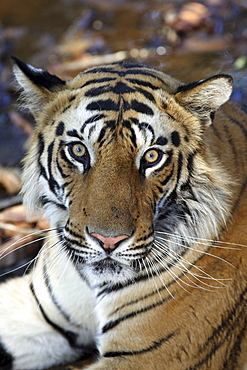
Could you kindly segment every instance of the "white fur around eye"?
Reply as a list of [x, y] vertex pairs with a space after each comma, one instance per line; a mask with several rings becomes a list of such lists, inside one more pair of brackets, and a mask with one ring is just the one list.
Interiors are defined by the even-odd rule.
[[140, 156], [139, 161], [139, 167], [145, 175], [146, 177], [159, 168], [164, 164], [168, 157], [168, 156], [164, 151], [159, 148], [150, 148], [147, 150]]
[[90, 168], [91, 160], [89, 152], [84, 144], [83, 144], [79, 142], [74, 142], [67, 144], [65, 148], [65, 153], [68, 159], [75, 167], [79, 169], [79, 171], [83, 173], [84, 172]]

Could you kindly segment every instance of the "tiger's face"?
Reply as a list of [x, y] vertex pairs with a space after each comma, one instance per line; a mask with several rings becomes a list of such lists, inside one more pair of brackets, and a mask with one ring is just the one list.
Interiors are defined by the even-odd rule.
[[[206, 212], [213, 209], [212, 202], [222, 202], [222, 189], [218, 189], [217, 178], [210, 167], [211, 161], [204, 144], [204, 132], [211, 121], [210, 114], [214, 111], [217, 98], [219, 105], [227, 99], [231, 90], [229, 77], [219, 77], [185, 88], [167, 76], [151, 68], [122, 63], [89, 70], [65, 84], [57, 80], [49, 86], [42, 86], [42, 72], [34, 72], [40, 76], [38, 85], [34, 78], [28, 86], [36, 89], [36, 99], [42, 101], [41, 109], [33, 109], [37, 122], [37, 128], [26, 162], [24, 176], [25, 199], [31, 198], [32, 206], [42, 206], [52, 225], [58, 228], [61, 247], [67, 250], [78, 269], [91, 284], [112, 281], [122, 283], [128, 279], [135, 279], [153, 265], [155, 272], [172, 262], [187, 244], [187, 237], [210, 237], [213, 231], [202, 222]], [[226, 97], [216, 97], [223, 84], [229, 91]], [[203, 101], [210, 87], [213, 97], [207, 104]], [[214, 225], [219, 216], [215, 216], [212, 221]], [[22, 73], [27, 74], [23, 66]]]

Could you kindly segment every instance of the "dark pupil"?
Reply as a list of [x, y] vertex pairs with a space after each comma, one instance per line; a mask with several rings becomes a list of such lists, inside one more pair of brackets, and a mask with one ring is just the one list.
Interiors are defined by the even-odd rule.
[[76, 145], [74, 149], [75, 154], [79, 156], [83, 155], [84, 153], [84, 148], [78, 145]]

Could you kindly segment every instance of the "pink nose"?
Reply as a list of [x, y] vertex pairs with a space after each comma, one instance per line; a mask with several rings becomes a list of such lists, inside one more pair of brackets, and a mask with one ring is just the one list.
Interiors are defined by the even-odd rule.
[[96, 238], [102, 242], [103, 242], [103, 248], [106, 249], [112, 249], [116, 248], [117, 244], [118, 243], [127, 238], [129, 237], [126, 235], [122, 235], [115, 237], [106, 237], [96, 233], [91, 233], [92, 236]]

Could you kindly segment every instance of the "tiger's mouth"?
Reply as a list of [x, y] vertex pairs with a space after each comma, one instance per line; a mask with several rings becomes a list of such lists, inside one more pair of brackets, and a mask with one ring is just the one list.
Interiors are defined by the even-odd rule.
[[[102, 250], [101, 252], [93, 251], [88, 248], [81, 246], [78, 248], [72, 244], [67, 242], [66, 245], [66, 253], [69, 253], [72, 262], [81, 276], [92, 286], [102, 285], [102, 283], [111, 284], [113, 283], [122, 285], [127, 281], [135, 281], [142, 269], [144, 270], [143, 258], [149, 253], [147, 252], [140, 256], [132, 256], [132, 259], [129, 254], [125, 256], [120, 253], [113, 254], [107, 253]], [[84, 247], [84, 253], [81, 251]]]
[[104, 274], [106, 273], [115, 274], [119, 275], [123, 270], [124, 266], [122, 264], [115, 260], [110, 257], [106, 257], [106, 258], [99, 261], [91, 264], [92, 272], [98, 274]]

